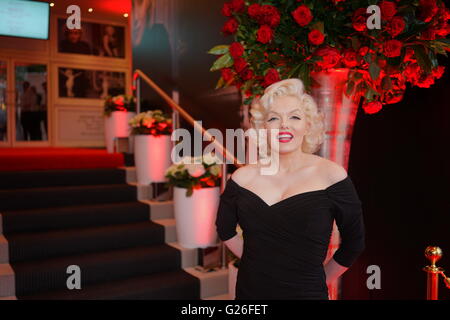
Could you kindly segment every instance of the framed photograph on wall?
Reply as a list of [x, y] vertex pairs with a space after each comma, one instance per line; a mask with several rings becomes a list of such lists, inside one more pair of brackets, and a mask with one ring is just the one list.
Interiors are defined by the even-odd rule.
[[124, 59], [126, 55], [125, 27], [111, 24], [82, 21], [81, 24], [81, 29], [68, 29], [66, 25], [66, 18], [57, 18], [57, 53], [79, 54], [99, 57]]
[[64, 67], [58, 67], [58, 98], [75, 98], [98, 99], [103, 99], [110, 95], [112, 96], [121, 94], [125, 94], [126, 88], [126, 76], [125, 72], [121, 72], [102, 70], [93, 70]]
[[55, 63], [52, 67], [54, 94], [55, 103], [59, 105], [74, 105], [98, 107], [103, 106], [104, 99], [108, 96], [113, 96], [123, 94], [131, 94], [130, 80], [131, 74], [131, 70], [124, 68], [110, 68], [102, 66], [94, 67], [94, 66], [78, 64], [59, 64]]

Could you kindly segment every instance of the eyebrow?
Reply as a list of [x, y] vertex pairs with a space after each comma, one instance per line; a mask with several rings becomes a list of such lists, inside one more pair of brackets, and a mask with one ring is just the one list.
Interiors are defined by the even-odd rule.
[[[289, 114], [297, 111], [299, 112], [302, 111], [298, 108], [295, 109], [289, 112]], [[273, 113], [280, 115], [279, 114], [279, 113], [275, 111], [269, 111], [268, 114]]]

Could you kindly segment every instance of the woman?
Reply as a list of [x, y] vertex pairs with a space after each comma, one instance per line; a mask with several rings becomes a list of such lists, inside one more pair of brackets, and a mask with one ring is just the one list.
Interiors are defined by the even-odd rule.
[[[276, 129], [278, 144], [269, 139], [267, 146], [270, 151], [278, 153], [278, 158], [273, 156], [279, 169], [272, 175], [261, 175], [261, 163], [246, 165], [236, 170], [231, 176], [221, 197], [216, 222], [218, 235], [235, 255], [241, 258], [236, 285], [236, 299], [328, 299], [327, 284], [336, 279], [348, 269], [364, 248], [364, 227], [360, 200], [349, 176], [344, 168], [333, 162], [313, 154], [320, 146], [324, 138], [323, 115], [318, 112], [316, 104], [311, 96], [305, 93], [303, 83], [298, 79], [288, 79], [273, 84], [266, 89], [258, 104], [252, 105], [252, 124], [256, 129], [265, 128], [269, 137], [272, 129]], [[327, 265], [323, 266], [335, 218], [342, 240], [341, 245]], [[235, 229], [238, 222], [243, 231], [243, 239], [238, 236]]]

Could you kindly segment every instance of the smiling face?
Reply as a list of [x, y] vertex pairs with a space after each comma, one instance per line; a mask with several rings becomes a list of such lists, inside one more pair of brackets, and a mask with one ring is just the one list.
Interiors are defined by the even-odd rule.
[[[304, 111], [300, 104], [299, 99], [293, 96], [280, 96], [274, 98], [273, 102], [270, 109], [265, 118], [264, 126], [267, 130], [269, 147], [275, 151], [278, 149], [280, 154], [288, 153], [298, 150], [302, 144], [304, 135], [306, 134], [310, 126], [306, 119]], [[269, 137], [278, 140], [279, 143], [278, 148], [270, 141]], [[278, 135], [274, 133], [270, 133], [271, 129], [278, 129], [279, 131]]]

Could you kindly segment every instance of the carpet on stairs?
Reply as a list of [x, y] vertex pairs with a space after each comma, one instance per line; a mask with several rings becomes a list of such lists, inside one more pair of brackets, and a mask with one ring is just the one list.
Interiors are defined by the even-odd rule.
[[[150, 220], [150, 206], [137, 201], [137, 188], [126, 184], [124, 170], [115, 168], [79, 169], [62, 169], [0, 172], [0, 211], [3, 222], [3, 232], [9, 247], [9, 261], [15, 273], [16, 296], [20, 299], [200, 299], [200, 284], [198, 279], [181, 269], [181, 252], [165, 243], [164, 227]], [[68, 290], [67, 285], [68, 274], [67, 268], [72, 265], [78, 266], [81, 271], [81, 289]]]

